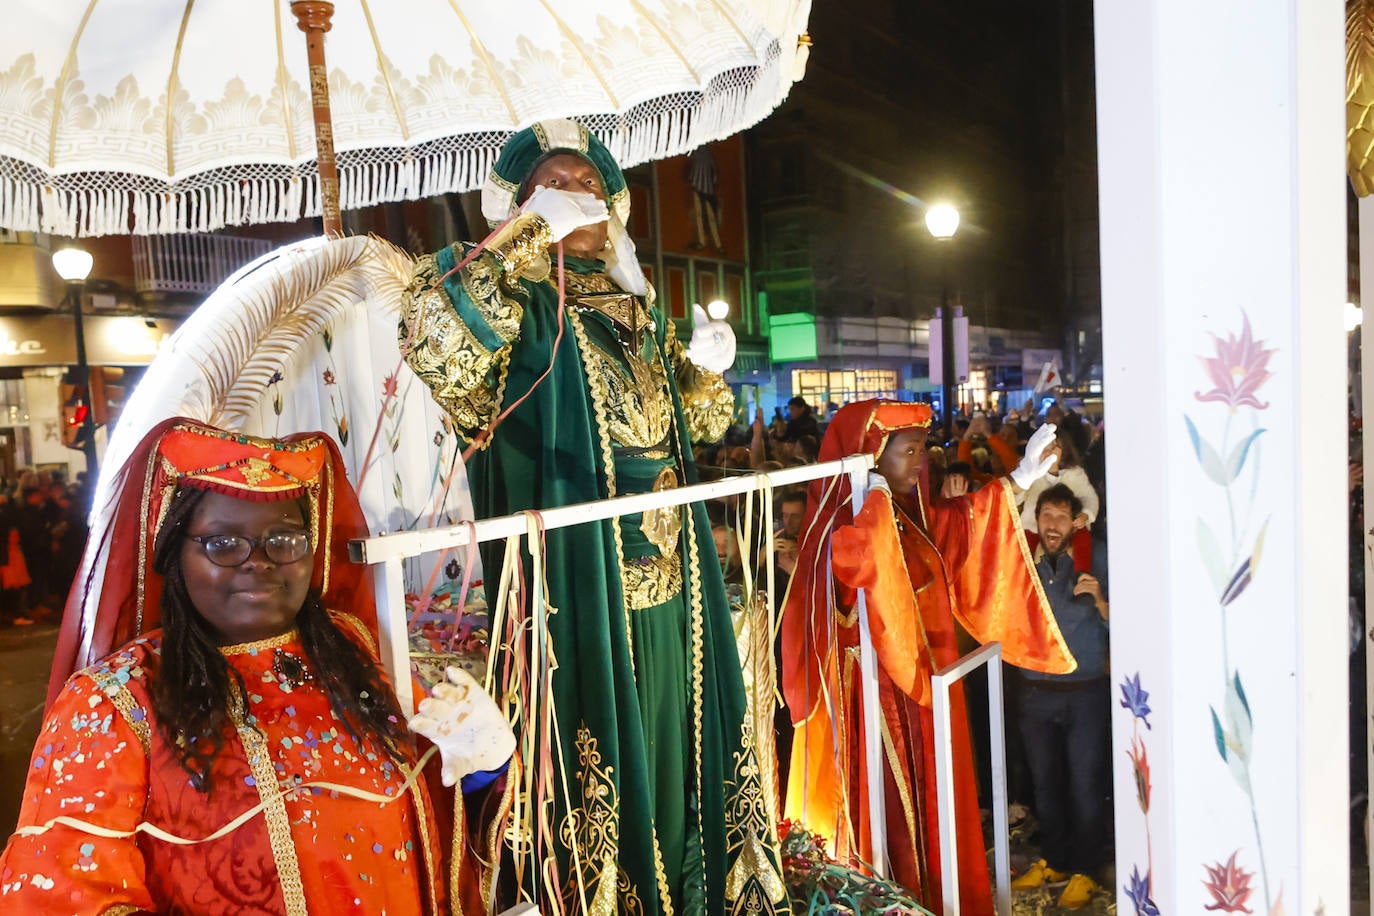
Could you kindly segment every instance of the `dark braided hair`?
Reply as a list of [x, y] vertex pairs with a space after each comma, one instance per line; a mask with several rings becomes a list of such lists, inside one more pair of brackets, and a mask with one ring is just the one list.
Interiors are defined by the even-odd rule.
[[[164, 576], [161, 609], [163, 630], [160, 669], [151, 701], [158, 727], [199, 791], [208, 792], [210, 768], [225, 744], [230, 703], [247, 695], [242, 678], [221, 653], [211, 628], [190, 600], [180, 559], [187, 526], [207, 491], [184, 487], [173, 498], [153, 549], [153, 570]], [[311, 589], [296, 620], [308, 664], [330, 701], [330, 705], [354, 740], [362, 744], [369, 735], [395, 760], [410, 761], [414, 748], [393, 692], [383, 680], [375, 662], [333, 623], [317, 590]]]

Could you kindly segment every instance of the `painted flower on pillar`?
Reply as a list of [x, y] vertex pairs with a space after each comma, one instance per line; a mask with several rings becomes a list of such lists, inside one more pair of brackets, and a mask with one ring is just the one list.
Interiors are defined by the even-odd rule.
[[1136, 787], [1138, 803], [1142, 813], [1148, 814], [1150, 806], [1151, 789], [1150, 770], [1146, 748], [1138, 736], [1133, 736], [1131, 748], [1128, 752], [1128, 756], [1131, 761]]
[[1149, 692], [1142, 688], [1139, 671], [1133, 676], [1125, 678], [1120, 686], [1122, 697], [1120, 705], [1130, 711], [1134, 717], [1142, 721], [1147, 729], [1151, 728], [1148, 717], [1152, 711], [1148, 703]]
[[1145, 876], [1140, 875], [1137, 868], [1133, 868], [1126, 887], [1126, 895], [1133, 905], [1136, 916], [1160, 916], [1160, 912], [1152, 897], [1151, 879], [1148, 870]]
[[[1212, 387], [1194, 395], [1200, 404], [1224, 404], [1226, 411], [1200, 407], [1195, 417], [1184, 414], [1185, 428], [1201, 474], [1218, 492], [1218, 499], [1201, 501], [1196, 523], [1198, 555], [1210, 581], [1220, 632], [1222, 687], [1220, 701], [1210, 704], [1210, 725], [1218, 755], [1249, 802], [1266, 907], [1273, 905], [1251, 773], [1256, 715], [1246, 695], [1240, 661], [1231, 657], [1230, 614], [1244, 611], [1242, 600], [1258, 577], [1269, 520], [1259, 490], [1263, 437], [1267, 430], [1259, 422], [1260, 413], [1270, 405], [1258, 396], [1261, 388], [1273, 375], [1267, 367], [1276, 350], [1257, 338], [1244, 311], [1240, 331], [1213, 336], [1214, 353], [1199, 357]], [[1225, 912], [1252, 912], [1244, 906], [1252, 891], [1249, 882], [1256, 874], [1237, 867], [1234, 854], [1228, 863], [1205, 867], [1210, 879], [1204, 883], [1215, 900], [1207, 909]]]
[[1234, 411], [1242, 405], [1264, 410], [1270, 405], [1257, 399], [1255, 392], [1272, 374], [1266, 370], [1269, 359], [1276, 350], [1263, 348], [1263, 342], [1254, 339], [1247, 316], [1243, 315], [1243, 326], [1239, 335], [1230, 334], [1224, 339], [1214, 336], [1216, 355], [1201, 358], [1214, 387], [1205, 393], [1199, 392], [1195, 395], [1200, 402], [1214, 401], [1225, 403]]
[[1208, 877], [1202, 883], [1212, 897], [1213, 902], [1204, 906], [1205, 910], [1233, 913], [1237, 912], [1252, 913], [1251, 909], [1245, 906], [1253, 891], [1250, 883], [1254, 876], [1253, 872], [1248, 872], [1236, 864], [1238, 850], [1224, 863], [1219, 862], [1214, 866], [1204, 866]]
[[1148, 718], [1152, 711], [1148, 703], [1149, 691], [1144, 688], [1140, 672], [1124, 677], [1119, 686], [1122, 698], [1119, 705], [1131, 713], [1131, 747], [1126, 753], [1131, 762], [1137, 797], [1143, 820], [1147, 863], [1143, 877], [1135, 865], [1126, 887], [1126, 895], [1134, 904], [1136, 916], [1158, 916], [1159, 911], [1151, 896], [1153, 877], [1153, 857], [1150, 815], [1152, 788], [1147, 750], [1140, 726], [1144, 724], [1147, 730], [1151, 728]]

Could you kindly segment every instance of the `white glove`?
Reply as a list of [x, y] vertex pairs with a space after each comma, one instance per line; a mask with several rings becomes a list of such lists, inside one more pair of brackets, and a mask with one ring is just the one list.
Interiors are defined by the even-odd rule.
[[736, 336], [728, 322], [721, 320], [710, 320], [706, 311], [698, 304], [693, 305], [694, 331], [685, 355], [697, 366], [712, 372], [722, 373], [733, 365], [736, 353]]
[[550, 227], [551, 241], [557, 242], [579, 228], [607, 221], [610, 215], [605, 202], [588, 193], [571, 192], [539, 185], [522, 206], [522, 212], [536, 214], [542, 217]]
[[473, 773], [497, 769], [510, 759], [515, 749], [515, 737], [496, 703], [468, 673], [450, 665], [446, 670], [446, 681], [435, 685], [430, 697], [421, 701], [418, 713], [409, 719], [407, 727], [431, 741], [439, 749], [442, 763], [441, 779], [445, 786], [454, 786], [464, 777]]
[[1045, 423], [1035, 432], [1027, 443], [1024, 456], [1019, 464], [1009, 475], [1015, 484], [1023, 490], [1029, 489], [1030, 485], [1048, 473], [1058, 459], [1057, 453], [1042, 459], [1043, 452], [1055, 441], [1056, 425], [1051, 423]]

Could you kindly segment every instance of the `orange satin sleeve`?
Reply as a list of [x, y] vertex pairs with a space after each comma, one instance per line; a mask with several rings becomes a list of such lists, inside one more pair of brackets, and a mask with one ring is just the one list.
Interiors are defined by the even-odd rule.
[[[76, 676], [67, 683], [49, 710], [29, 766], [18, 827], [42, 826], [61, 814], [120, 832], [132, 831], [142, 819], [149, 788], [146, 757], [138, 738], [108, 696], [87, 676]], [[12, 835], [0, 861], [0, 910], [13, 913], [42, 913], [99, 914], [121, 906], [150, 911], [156, 909], [147, 885], [145, 860], [135, 838], [101, 838], [61, 824], [37, 836]]]
[[[962, 546], [937, 542], [945, 559], [954, 598], [954, 615], [979, 643], [1001, 641], [1004, 660], [1019, 667], [1054, 674], [1070, 673], [1078, 666], [1065, 642], [1039, 580], [1019, 520], [1009, 479], [1001, 477], [967, 498], [936, 504], [933, 532], [966, 533]], [[959, 513], [957, 518], [940, 518], [950, 512]]]
[[871, 634], [879, 663], [897, 688], [922, 705], [930, 705], [931, 654], [896, 525], [891, 493], [880, 487], [871, 491], [853, 525], [837, 529], [832, 538], [832, 563], [836, 579], [853, 587], [864, 589]]

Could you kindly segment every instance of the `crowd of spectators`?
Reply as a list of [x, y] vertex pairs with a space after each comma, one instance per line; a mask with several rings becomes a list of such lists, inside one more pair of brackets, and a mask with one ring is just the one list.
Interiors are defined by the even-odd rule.
[[88, 502], [83, 481], [68, 481], [63, 472], [23, 470], [13, 479], [0, 481], [0, 627], [28, 626], [37, 623], [57, 624], [68, 591], [75, 576], [87, 534], [86, 509]]

